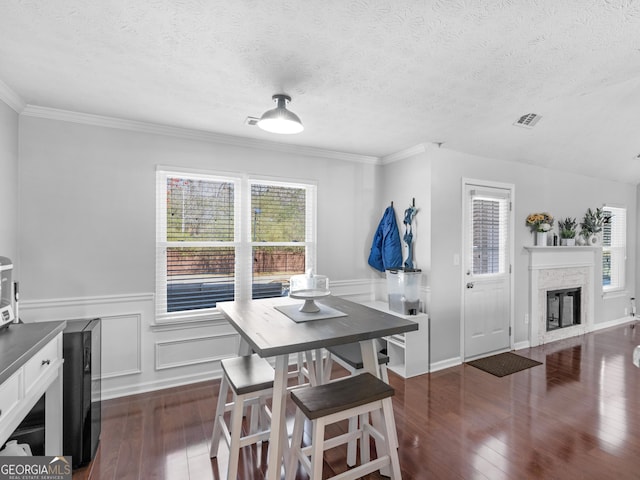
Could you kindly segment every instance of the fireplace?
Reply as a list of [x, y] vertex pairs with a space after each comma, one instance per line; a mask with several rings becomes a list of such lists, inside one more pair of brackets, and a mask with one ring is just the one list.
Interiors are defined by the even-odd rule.
[[546, 327], [546, 331], [549, 332], [558, 329], [570, 327], [581, 323], [581, 287], [570, 288], [551, 290], [547, 290]]
[[525, 247], [529, 254], [529, 312], [527, 316], [530, 330], [530, 346], [535, 346], [583, 334], [593, 329], [595, 272], [595, 248], [586, 246], [576, 247], [566, 246], [562, 247]]

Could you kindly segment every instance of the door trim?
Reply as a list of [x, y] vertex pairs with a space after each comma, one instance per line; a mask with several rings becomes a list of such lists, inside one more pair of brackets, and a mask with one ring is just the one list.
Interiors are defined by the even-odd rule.
[[509, 191], [510, 195], [511, 206], [509, 214], [509, 243], [508, 241], [510, 270], [509, 281], [509, 349], [513, 351], [514, 345], [515, 328], [514, 317], [515, 313], [514, 296], [514, 261], [515, 257], [514, 253], [515, 247], [514, 223], [515, 201], [515, 184], [462, 177], [461, 182], [461, 224], [462, 230], [461, 247], [460, 290], [460, 355], [461, 363], [467, 362], [465, 348], [465, 290], [466, 281], [465, 268], [466, 262], [464, 258], [466, 241], [465, 215], [466, 189], [466, 185], [473, 185], [479, 187], [501, 188]]

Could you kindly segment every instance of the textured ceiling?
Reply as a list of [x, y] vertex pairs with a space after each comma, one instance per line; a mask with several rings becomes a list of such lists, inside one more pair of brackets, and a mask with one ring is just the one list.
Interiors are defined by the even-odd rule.
[[[640, 0], [333, 0], [329, 1], [205, 0], [3, 0], [0, 4], [0, 79], [28, 104], [381, 157], [427, 142], [444, 142], [444, 147], [494, 158], [525, 162], [635, 183], [640, 182], [640, 86]], [[246, 116], [258, 116], [272, 106], [271, 95], [282, 91], [294, 97], [289, 107], [302, 118], [306, 131], [296, 136], [274, 136], [243, 124]], [[513, 126], [514, 120], [530, 112], [543, 116], [533, 130]]]

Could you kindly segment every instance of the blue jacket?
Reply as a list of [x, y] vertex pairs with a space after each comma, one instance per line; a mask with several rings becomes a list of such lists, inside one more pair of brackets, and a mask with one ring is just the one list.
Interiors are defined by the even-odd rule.
[[368, 262], [373, 268], [383, 272], [389, 268], [402, 268], [402, 251], [398, 227], [397, 226], [395, 212], [392, 206], [387, 207], [374, 235]]

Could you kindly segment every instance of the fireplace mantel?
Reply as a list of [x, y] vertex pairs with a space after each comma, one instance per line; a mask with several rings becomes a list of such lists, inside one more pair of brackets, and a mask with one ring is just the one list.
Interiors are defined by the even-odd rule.
[[595, 252], [600, 247], [584, 246], [526, 246], [525, 249], [529, 251], [529, 267], [538, 269], [543, 268], [561, 268], [567, 266], [576, 266], [580, 265], [593, 266], [595, 259]]
[[[570, 247], [566, 246], [550, 247], [542, 246], [538, 247], [525, 247], [529, 254], [529, 300], [530, 344], [534, 346], [561, 339], [583, 334], [592, 329], [594, 313], [595, 253], [599, 247], [583, 246]], [[581, 305], [581, 324], [566, 328], [549, 332], [546, 331], [546, 294], [548, 290], [578, 287], [582, 288]]]

